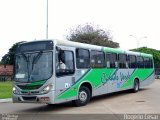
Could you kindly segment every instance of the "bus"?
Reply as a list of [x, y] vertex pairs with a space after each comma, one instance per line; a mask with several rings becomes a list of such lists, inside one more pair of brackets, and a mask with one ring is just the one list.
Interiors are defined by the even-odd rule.
[[100, 46], [81, 43], [65, 40], [40, 40], [36, 41], [26, 42], [19, 44], [16, 50], [14, 70], [13, 93], [12, 99], [14, 103], [45, 103], [49, 105], [61, 103], [71, 101], [77, 106], [84, 106], [89, 102], [92, 97], [100, 95], [120, 91], [127, 90], [131, 90], [136, 93], [141, 88], [143, 88], [152, 83], [155, 79], [154, 73], [154, 69], [153, 56], [149, 54], [123, 50], [116, 48], [112, 48]]

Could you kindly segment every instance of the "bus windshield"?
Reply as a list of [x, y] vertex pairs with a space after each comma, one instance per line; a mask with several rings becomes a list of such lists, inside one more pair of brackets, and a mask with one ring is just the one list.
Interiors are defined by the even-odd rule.
[[33, 82], [43, 80], [49, 79], [51, 76], [53, 72], [52, 73], [53, 68], [52, 63], [52, 52], [44, 52], [40, 51], [42, 52], [27, 53], [23, 53], [16, 55], [15, 70], [15, 81], [20, 82]]

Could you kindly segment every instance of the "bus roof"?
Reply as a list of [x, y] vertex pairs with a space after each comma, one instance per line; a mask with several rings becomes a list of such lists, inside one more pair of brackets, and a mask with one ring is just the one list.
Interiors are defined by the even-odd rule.
[[54, 44], [65, 46], [69, 46], [81, 48], [90, 49], [101, 50], [102, 48], [102, 46], [93, 45], [84, 43], [75, 42], [67, 40], [54, 40], [57, 42]]
[[67, 40], [53, 40], [55, 41], [57, 45], [68, 46], [76, 47], [80, 48], [91, 49], [98, 50], [102, 50], [106, 52], [117, 53], [127, 54], [139, 56], [148, 57], [152, 57], [152, 55], [150, 54], [143, 53], [130, 51], [124, 50], [117, 48], [113, 48], [101, 46], [88, 44], [84, 43], [80, 43]]
[[[68, 46], [80, 48], [89, 49], [98, 50], [102, 50], [106, 52], [114, 53], [118, 53], [127, 54], [139, 56], [148, 57], [152, 57], [152, 55], [150, 54], [143, 53], [130, 51], [124, 50], [117, 48], [113, 48], [101, 46], [88, 44], [84, 43], [75, 42], [67, 40], [63, 40], [53, 39], [51, 40], [55, 43], [54, 44], [62, 46]], [[37, 40], [35, 41], [30, 41], [32, 42], [45, 41], [47, 40]], [[25, 43], [21, 43], [24, 44], [29, 42], [23, 42]], [[50, 40], [52, 39], [47, 39]]]

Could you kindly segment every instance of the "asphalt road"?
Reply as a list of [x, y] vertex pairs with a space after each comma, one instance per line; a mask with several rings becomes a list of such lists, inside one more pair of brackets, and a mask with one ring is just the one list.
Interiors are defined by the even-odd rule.
[[[51, 106], [45, 105], [47, 104], [42, 104], [14, 103], [0, 103], [0, 113], [3, 114], [22, 114], [25, 116], [38, 116], [41, 118], [43, 118], [39, 116], [43, 115], [62, 114], [131, 114], [147, 114], [145, 113], [152, 114], [160, 114], [160, 80], [155, 80], [155, 82], [149, 86], [145, 87], [147, 88], [142, 89], [137, 93], [130, 93], [129, 91], [119, 92], [96, 97], [91, 100], [90, 103], [85, 106], [81, 107], [74, 107], [71, 102], [67, 103], [59, 104]], [[96, 118], [96, 117], [97, 116], [93, 117]]]

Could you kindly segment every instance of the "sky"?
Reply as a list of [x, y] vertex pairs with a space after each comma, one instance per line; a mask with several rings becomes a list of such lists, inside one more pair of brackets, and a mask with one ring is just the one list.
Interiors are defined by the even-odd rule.
[[[48, 0], [48, 17], [48, 23], [49, 27], [48, 36], [49, 39], [65, 39], [69, 29], [77, 26], [81, 24], [90, 23], [97, 25], [106, 30], [109, 30], [113, 37], [113, 41], [120, 43], [120, 48], [126, 50], [132, 49], [137, 47], [137, 39], [139, 42], [138, 48], [144, 46], [160, 50], [159, 43], [160, 37], [159, 33], [160, 29], [160, 0]], [[0, 0], [0, 58], [9, 51], [8, 50], [14, 43], [22, 41], [28, 41], [44, 39], [46, 38], [46, 12], [47, 0]]]

